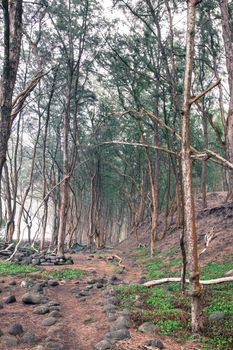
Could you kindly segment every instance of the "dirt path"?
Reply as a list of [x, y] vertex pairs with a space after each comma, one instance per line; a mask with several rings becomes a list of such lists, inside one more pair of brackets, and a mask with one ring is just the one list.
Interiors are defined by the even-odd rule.
[[[49, 341], [54, 341], [62, 344], [64, 350], [93, 350], [95, 345], [102, 340], [111, 327], [111, 321], [106, 315], [103, 310], [103, 303], [106, 296], [106, 288], [111, 288], [111, 278], [118, 279], [113, 283], [130, 283], [139, 281], [141, 275], [141, 271], [131, 258], [121, 254], [120, 252], [115, 251], [110, 253], [119, 255], [124, 258], [122, 262], [125, 266], [125, 272], [121, 274], [116, 273], [117, 266], [108, 262], [105, 258], [106, 254], [101, 255], [99, 254], [92, 255], [84, 253], [80, 253], [74, 256], [74, 265], [70, 268], [78, 268], [85, 271], [85, 275], [78, 279], [66, 280], [60, 281], [59, 286], [46, 288], [46, 295], [50, 301], [56, 301], [60, 306], [61, 317], [57, 321], [55, 325], [51, 327], [42, 327], [41, 323], [48, 315], [38, 315], [33, 313], [33, 306], [29, 305], [24, 306], [21, 302], [21, 296], [28, 291], [19, 286], [23, 278], [16, 278], [16, 285], [11, 287], [8, 283], [14, 279], [11, 277], [4, 278], [4, 283], [0, 277], [0, 284], [2, 299], [11, 293], [16, 296], [17, 302], [12, 304], [6, 305], [0, 311], [0, 328], [6, 336], [9, 328], [14, 323], [21, 323], [25, 331], [31, 331], [38, 337], [38, 341], [36, 345], [30, 346], [20, 343], [15, 347], [9, 347], [14, 350], [47, 350], [48, 348], [44, 346]], [[142, 334], [131, 328], [130, 330], [131, 338], [117, 343], [114, 348], [118, 350], [135, 350], [146, 349], [143, 345], [146, 340], [156, 337], [164, 342], [165, 349], [172, 350], [189, 350], [193, 349], [198, 350], [199, 348], [192, 343], [188, 343], [185, 345], [178, 344], [171, 338], [153, 334]], [[60, 269], [67, 268], [67, 266], [58, 267], [46, 267], [46, 270]], [[0, 350], [6, 350], [10, 348], [0, 343]], [[51, 328], [55, 328], [55, 332], [50, 332]], [[42, 345], [42, 348], [37, 348], [38, 345]]]

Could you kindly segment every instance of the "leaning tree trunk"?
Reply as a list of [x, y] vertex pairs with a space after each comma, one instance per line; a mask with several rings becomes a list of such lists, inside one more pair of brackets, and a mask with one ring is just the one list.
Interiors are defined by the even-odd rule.
[[199, 279], [198, 264], [197, 241], [195, 218], [194, 198], [192, 192], [192, 168], [190, 142], [190, 124], [191, 94], [192, 68], [193, 64], [194, 50], [195, 26], [196, 6], [196, 0], [188, 0], [187, 3], [188, 6], [187, 11], [187, 23], [186, 46], [186, 55], [185, 68], [183, 100], [182, 113], [182, 141], [181, 158], [182, 166], [183, 184], [184, 206], [184, 216], [186, 228], [186, 238], [188, 254], [189, 270], [191, 289], [191, 314], [192, 330], [194, 333], [198, 332], [202, 329], [201, 302], [200, 298], [201, 294], [201, 289]]

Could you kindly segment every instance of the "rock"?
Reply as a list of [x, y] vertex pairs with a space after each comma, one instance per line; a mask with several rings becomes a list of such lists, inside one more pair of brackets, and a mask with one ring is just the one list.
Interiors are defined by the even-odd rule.
[[22, 342], [29, 345], [33, 345], [38, 341], [38, 337], [35, 336], [35, 334], [29, 331], [27, 332], [23, 335], [23, 336], [21, 340]]
[[225, 317], [225, 313], [223, 312], [215, 312], [211, 314], [210, 314], [208, 318], [210, 322], [211, 321], [216, 321], [223, 320]]
[[55, 300], [51, 300], [53, 301], [49, 301], [47, 304], [48, 307], [55, 306], [60, 306], [60, 303]]
[[0, 287], [0, 293], [2, 293], [2, 289]]
[[44, 306], [39, 306], [35, 308], [34, 307], [33, 313], [41, 315], [45, 315], [43, 314], [49, 313], [50, 310], [49, 309], [47, 306], [43, 305]]
[[103, 308], [104, 312], [108, 313], [106, 312], [114, 312], [117, 308], [115, 305], [111, 304], [106, 304], [106, 306], [105, 304]]
[[0, 337], [3, 336], [3, 333], [1, 329], [0, 330]]
[[63, 332], [63, 327], [58, 325], [56, 325], [51, 327], [50, 327], [47, 332], [47, 333], [51, 335], [55, 335]]
[[144, 345], [147, 346], [154, 348], [160, 349], [164, 349], [164, 345], [163, 344], [160, 340], [153, 339], [151, 340], [146, 341]]
[[55, 280], [48, 280], [48, 286], [54, 287], [59, 285], [59, 282]]
[[3, 336], [1, 339], [2, 343], [7, 347], [16, 347], [18, 343], [18, 341], [16, 337], [11, 335], [7, 336]]
[[154, 332], [157, 328], [153, 323], [149, 322], [146, 322], [142, 324], [138, 329], [138, 331], [145, 333], [150, 332]]
[[22, 296], [22, 302], [25, 304], [33, 305], [36, 304], [41, 304], [42, 302], [42, 296], [40, 294], [36, 293], [29, 292], [31, 293], [27, 293]]
[[51, 306], [49, 307], [50, 311], [56, 310], [54, 311], [60, 311], [60, 306]]
[[61, 313], [58, 311], [56, 310], [54, 310], [50, 312], [49, 316], [51, 317], [60, 318], [61, 317]]
[[46, 343], [47, 348], [52, 349], [59, 350], [63, 350], [64, 348], [64, 346], [60, 343], [52, 341], [50, 341]]
[[100, 289], [104, 287], [104, 284], [99, 282], [96, 283], [96, 288]]
[[2, 308], [4, 307], [2, 302], [0, 302], [0, 309], [4, 309]]
[[111, 328], [111, 331], [115, 331], [128, 328], [129, 326], [129, 319], [123, 316], [119, 316], [113, 324]]
[[9, 282], [9, 285], [14, 286], [17, 284], [15, 280], [13, 280]]
[[124, 309], [122, 310], [118, 313], [122, 316], [124, 316], [128, 318], [129, 319], [131, 315], [130, 311], [128, 309]]
[[6, 297], [4, 301], [5, 304], [10, 304], [16, 302], [16, 297], [13, 295], [9, 295], [11, 296]]
[[32, 287], [32, 291], [36, 293], [38, 293], [43, 292], [43, 288], [42, 284], [37, 283]]
[[42, 327], [43, 326], [49, 326], [54, 325], [57, 321], [57, 319], [53, 317], [49, 317], [45, 319], [41, 322]]
[[120, 303], [120, 299], [114, 296], [113, 296], [111, 297], [110, 297], [104, 301], [104, 304], [112, 304], [116, 305]]
[[112, 348], [112, 344], [106, 340], [103, 340], [101, 341], [95, 345], [95, 350], [111, 350]]
[[32, 260], [32, 265], [39, 265], [40, 263], [40, 259], [39, 258], [35, 258], [33, 259]]
[[33, 348], [31, 349], [34, 350], [45, 350], [45, 347], [41, 345], [39, 345]]
[[23, 328], [21, 324], [15, 323], [16, 324], [12, 324], [9, 329], [8, 332], [11, 335], [19, 335], [23, 333]]
[[125, 338], [130, 338], [130, 334], [128, 330], [126, 329], [120, 329], [122, 330], [118, 330], [110, 332], [106, 334], [105, 339], [111, 342], [111, 341], [120, 340], [127, 339]]

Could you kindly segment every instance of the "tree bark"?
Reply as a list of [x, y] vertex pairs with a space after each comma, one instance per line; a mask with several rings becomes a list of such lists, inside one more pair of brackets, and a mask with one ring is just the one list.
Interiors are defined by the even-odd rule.
[[182, 116], [182, 142], [181, 155], [184, 201], [184, 208], [185, 230], [188, 254], [189, 270], [189, 276], [191, 287], [191, 316], [192, 332], [197, 333], [201, 331], [203, 327], [201, 309], [201, 302], [200, 298], [201, 294], [201, 288], [199, 280], [198, 258], [197, 245], [197, 238], [195, 218], [194, 198], [192, 192], [192, 168], [190, 142], [190, 110], [192, 102], [191, 99], [191, 92], [192, 72], [194, 53], [195, 24], [196, 14], [196, 0], [187, 0], [187, 22], [186, 45], [186, 53], [183, 97]]

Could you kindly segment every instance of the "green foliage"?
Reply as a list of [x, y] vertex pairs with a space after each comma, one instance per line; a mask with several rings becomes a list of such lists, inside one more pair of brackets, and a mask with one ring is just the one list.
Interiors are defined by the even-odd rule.
[[0, 275], [13, 275], [22, 274], [26, 274], [39, 271], [40, 270], [36, 267], [31, 265], [20, 265], [13, 262], [0, 262]]
[[159, 326], [160, 332], [161, 334], [166, 335], [174, 335], [177, 330], [182, 328], [182, 323], [181, 321], [173, 320], [163, 320], [158, 322], [157, 321], [156, 325]]
[[47, 271], [43, 273], [42, 274], [43, 278], [49, 278], [62, 279], [66, 279], [79, 278], [83, 276], [85, 272], [79, 269], [54, 269], [56, 270]]

